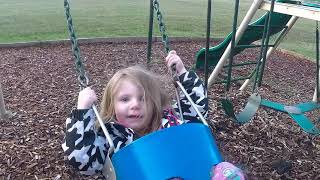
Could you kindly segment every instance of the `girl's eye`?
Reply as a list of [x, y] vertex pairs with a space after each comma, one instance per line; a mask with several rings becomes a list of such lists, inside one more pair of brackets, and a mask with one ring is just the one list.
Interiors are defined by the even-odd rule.
[[142, 95], [140, 98], [141, 103], [142, 102], [144, 102], [144, 97]]
[[129, 101], [129, 98], [127, 97], [123, 97], [119, 99], [121, 100], [119, 101], [125, 102]]

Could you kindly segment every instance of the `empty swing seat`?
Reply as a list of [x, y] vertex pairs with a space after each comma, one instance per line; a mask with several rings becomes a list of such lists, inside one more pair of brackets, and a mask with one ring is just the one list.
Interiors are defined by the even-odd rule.
[[129, 145], [120, 150], [112, 156], [112, 161], [116, 172], [117, 180], [165, 180], [174, 177], [179, 177], [185, 180], [209, 180], [211, 167], [223, 161], [209, 127], [199, 123], [189, 123], [160, 130], [140, 138]]

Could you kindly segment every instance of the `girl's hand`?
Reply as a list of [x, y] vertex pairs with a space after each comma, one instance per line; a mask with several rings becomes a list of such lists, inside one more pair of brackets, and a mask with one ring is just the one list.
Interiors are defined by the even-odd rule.
[[172, 51], [171, 50], [166, 58], [166, 62], [168, 67], [171, 68], [174, 64], [176, 68], [176, 72], [178, 76], [179, 76], [184, 73], [187, 72], [186, 68], [185, 68], [183, 63], [179, 56], [175, 53], [177, 52], [173, 50]]
[[86, 87], [86, 88], [82, 90], [79, 92], [77, 108], [80, 109], [88, 109], [93, 105], [96, 100], [97, 102], [97, 97], [95, 92], [90, 87]]

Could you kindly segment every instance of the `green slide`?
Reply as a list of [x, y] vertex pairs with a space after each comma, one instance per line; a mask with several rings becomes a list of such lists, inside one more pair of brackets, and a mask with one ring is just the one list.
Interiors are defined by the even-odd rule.
[[[248, 27], [243, 34], [237, 45], [248, 45], [258, 40], [262, 39], [263, 31], [263, 27], [268, 13], [266, 13], [260, 18], [256, 21], [248, 25]], [[218, 62], [220, 58], [229, 44], [231, 40], [232, 36], [232, 32], [224, 39], [225, 40], [216, 46], [209, 48], [208, 64], [209, 68], [209, 69], [215, 67]], [[278, 13], [272, 13], [270, 25], [270, 35], [276, 34], [282, 30], [290, 19], [291, 17], [292, 16]], [[205, 48], [203, 48], [197, 52], [196, 56], [196, 60], [195, 69], [204, 69], [205, 59]], [[235, 53], [237, 54], [244, 50], [245, 48], [236, 48]]]

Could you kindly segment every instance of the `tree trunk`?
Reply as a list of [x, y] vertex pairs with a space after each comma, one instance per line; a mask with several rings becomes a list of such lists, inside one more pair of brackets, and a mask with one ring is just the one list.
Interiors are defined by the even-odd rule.
[[0, 84], [0, 118], [9, 118], [13, 116], [11, 112], [7, 111], [6, 112], [4, 100], [3, 96], [1, 82]]

